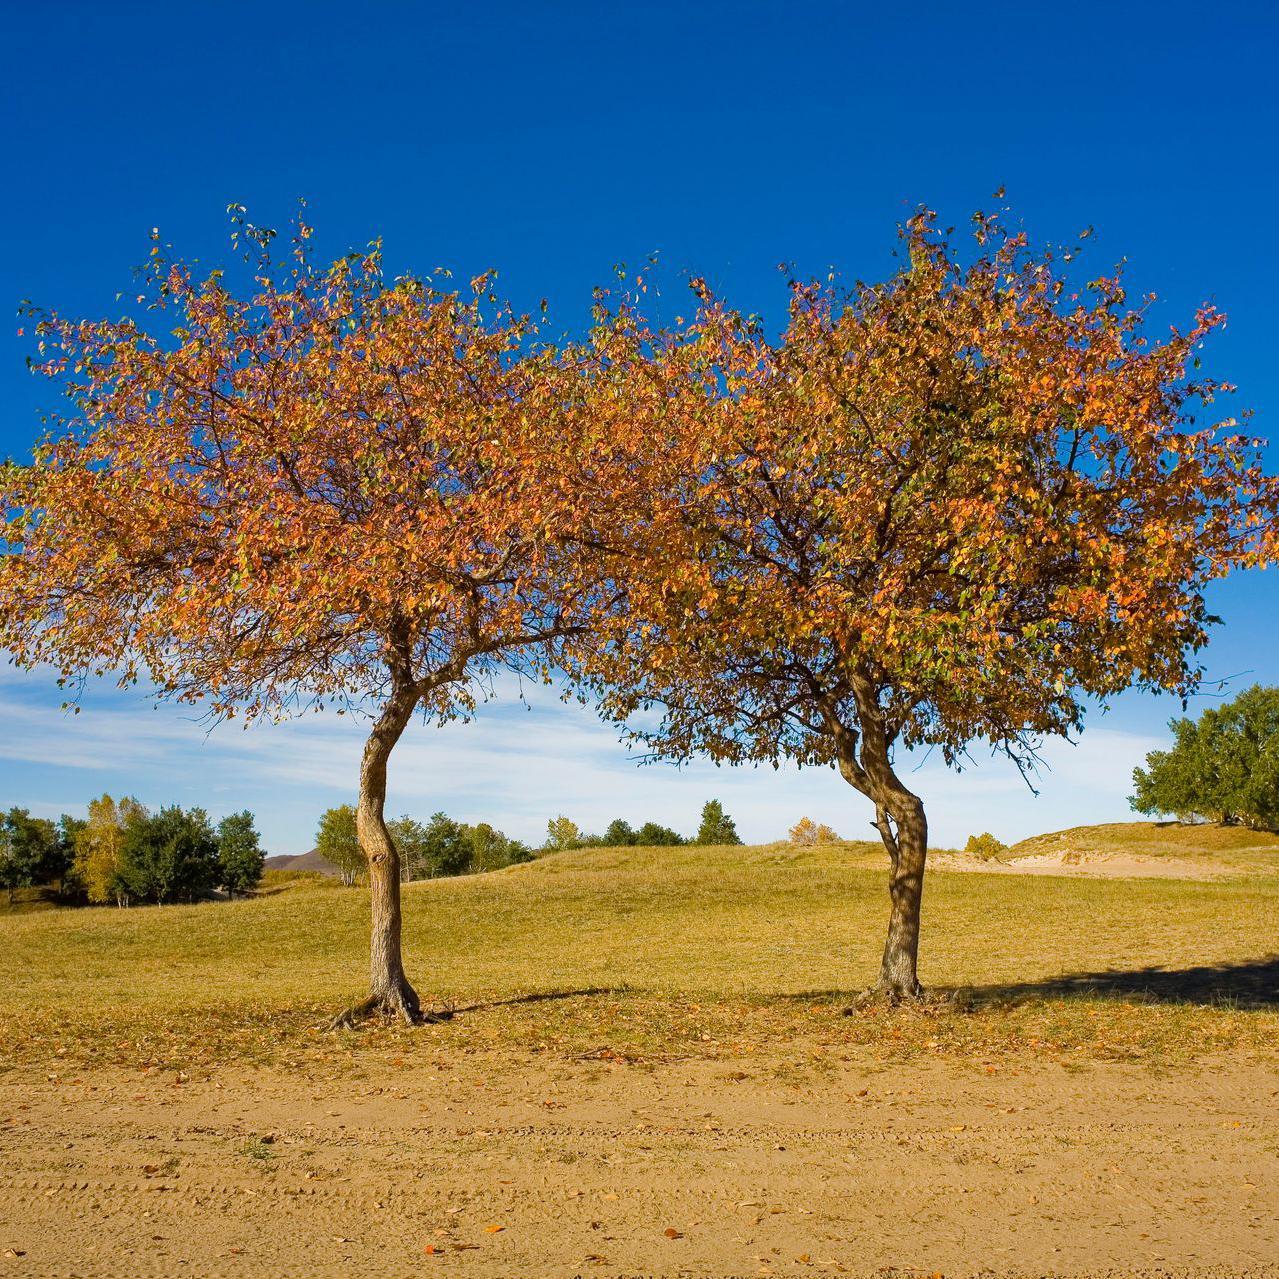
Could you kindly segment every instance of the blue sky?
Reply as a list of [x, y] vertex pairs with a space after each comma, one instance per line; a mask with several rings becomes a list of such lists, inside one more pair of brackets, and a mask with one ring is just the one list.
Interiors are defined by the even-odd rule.
[[[450, 266], [463, 279], [491, 266], [520, 306], [548, 297], [561, 327], [577, 328], [613, 263], [660, 253], [669, 292], [686, 273], [702, 274], [743, 308], [778, 317], [785, 298], [776, 264], [869, 277], [891, 269], [894, 225], [921, 201], [959, 225], [1001, 185], [1031, 234], [1061, 240], [1092, 224], [1097, 271], [1125, 257], [1134, 288], [1161, 294], [1160, 320], [1185, 319], [1200, 300], [1214, 300], [1231, 319], [1207, 352], [1209, 369], [1238, 383], [1260, 434], [1279, 439], [1273, 235], [1279, 198], [1279, 107], [1273, 85], [1279, 18], [1269, 4], [1002, 5], [695, 4], [92, 4], [0, 6], [0, 169], [9, 195], [0, 208], [0, 301], [30, 298], [69, 313], [110, 314], [155, 225], [185, 255], [213, 264], [228, 257], [225, 205], [241, 201], [258, 223], [284, 224], [300, 195], [308, 199], [321, 251], [336, 254], [381, 234], [393, 269]], [[0, 804], [72, 812], [102, 789], [224, 810], [254, 807], [273, 852], [307, 849], [319, 810], [351, 797], [360, 730], [333, 719], [212, 734], [177, 711], [103, 689], [71, 720], [48, 675], [0, 671]], [[412, 729], [392, 767], [390, 807], [425, 815], [439, 808], [535, 839], [558, 811], [594, 827], [617, 815], [693, 827], [703, 798], [719, 795], [748, 838], [774, 838], [805, 813], [848, 834], [867, 834], [868, 808], [831, 773], [636, 768], [611, 731], [578, 707], [504, 697], [469, 726]], [[1078, 747], [1054, 746], [1038, 799], [1006, 767], [988, 764], [954, 779], [932, 761], [911, 776], [929, 803], [935, 840], [949, 844], [985, 828], [1007, 839], [1072, 823], [1125, 818], [1129, 772], [1161, 738], [1175, 702], [1133, 695], [1092, 720]], [[1212, 593], [1223, 621], [1205, 658], [1212, 676], [1279, 683], [1279, 577], [1242, 574]], [[0, 452], [23, 456], [36, 436], [50, 390], [27, 375], [16, 323], [0, 336]]]

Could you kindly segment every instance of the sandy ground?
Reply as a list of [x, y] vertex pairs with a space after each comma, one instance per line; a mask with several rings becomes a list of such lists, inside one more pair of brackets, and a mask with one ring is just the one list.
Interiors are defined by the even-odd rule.
[[1066, 851], [1032, 854], [1001, 860], [983, 860], [960, 853], [936, 853], [929, 856], [929, 869], [945, 871], [1114, 878], [1164, 878], [1206, 881], [1220, 878], [1229, 873], [1228, 868], [1207, 861], [1123, 853], [1082, 853]]
[[479, 1055], [436, 1061], [428, 1056], [340, 1082], [265, 1071], [182, 1078], [170, 1072], [7, 1073], [0, 1080], [0, 1276], [517, 1276], [1109, 1275], [1279, 1276], [1279, 1069], [1236, 1063], [1164, 1077], [1141, 1068], [1046, 1066], [987, 1074], [981, 1066], [911, 1066], [899, 1074], [840, 1059], [826, 1064], [682, 1061], [647, 1066]]

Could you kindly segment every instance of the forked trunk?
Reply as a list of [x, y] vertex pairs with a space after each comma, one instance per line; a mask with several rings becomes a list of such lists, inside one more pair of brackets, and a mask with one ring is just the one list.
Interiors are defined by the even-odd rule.
[[852, 732], [834, 712], [830, 716], [838, 768], [846, 781], [876, 804], [876, 825], [890, 860], [889, 880], [890, 916], [878, 980], [868, 995], [894, 1002], [917, 999], [922, 993], [917, 971], [923, 883], [927, 852], [927, 823], [922, 801], [900, 782], [891, 764], [892, 735], [886, 730], [877, 692], [865, 676], [853, 680], [858, 705], [860, 734]]
[[395, 690], [374, 725], [362, 757], [356, 824], [361, 849], [368, 861], [371, 908], [370, 998], [357, 1012], [385, 1011], [412, 1023], [421, 1020], [420, 999], [405, 975], [402, 963], [400, 877], [398, 853], [384, 819], [388, 757], [412, 715], [418, 696], [409, 688]]

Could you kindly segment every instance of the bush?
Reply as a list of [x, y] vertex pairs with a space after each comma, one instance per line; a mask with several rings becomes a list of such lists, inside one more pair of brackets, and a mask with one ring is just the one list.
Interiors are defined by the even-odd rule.
[[998, 860], [1008, 851], [1008, 847], [987, 831], [979, 835], [971, 835], [966, 842], [964, 852], [969, 855], [983, 861]]

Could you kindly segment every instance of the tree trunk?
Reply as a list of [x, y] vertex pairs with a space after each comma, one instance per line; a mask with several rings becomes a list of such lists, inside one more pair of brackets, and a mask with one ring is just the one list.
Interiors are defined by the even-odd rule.
[[886, 812], [883, 805], [877, 806], [880, 833], [890, 858], [889, 888], [890, 898], [890, 917], [879, 977], [873, 992], [893, 1002], [918, 998], [922, 992], [917, 973], [923, 883], [927, 852], [927, 824], [922, 802], [914, 795], [907, 798], [894, 797], [893, 809]]
[[377, 1011], [398, 1015], [411, 1024], [422, 1019], [419, 997], [404, 973], [401, 949], [401, 914], [399, 857], [385, 822], [386, 773], [389, 756], [417, 706], [418, 696], [411, 687], [396, 688], [375, 723], [363, 753], [356, 821], [360, 846], [368, 861], [371, 905], [370, 998], [363, 1005], [336, 1020], [349, 1023], [358, 1014]]
[[889, 884], [890, 916], [878, 981], [867, 995], [895, 1002], [918, 999], [922, 993], [917, 971], [923, 883], [927, 852], [927, 822], [922, 801], [899, 780], [892, 766], [891, 751], [894, 734], [885, 723], [877, 688], [864, 672], [855, 673], [851, 682], [858, 707], [858, 733], [849, 728], [836, 711], [827, 712], [839, 770], [846, 781], [876, 804], [876, 825], [890, 860]]

